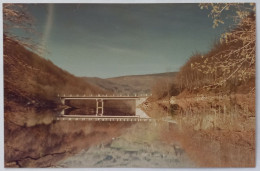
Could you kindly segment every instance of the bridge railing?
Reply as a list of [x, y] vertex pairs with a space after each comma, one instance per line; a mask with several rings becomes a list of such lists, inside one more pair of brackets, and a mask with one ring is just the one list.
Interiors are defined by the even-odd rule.
[[151, 94], [147, 94], [147, 93], [145, 94], [57, 94], [57, 97], [63, 98], [70, 97], [148, 97], [153, 95]]

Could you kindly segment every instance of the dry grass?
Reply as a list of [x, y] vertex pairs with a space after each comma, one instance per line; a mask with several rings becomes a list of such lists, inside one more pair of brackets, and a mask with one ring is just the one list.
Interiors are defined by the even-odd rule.
[[205, 96], [205, 95], [176, 98], [175, 102], [183, 109], [173, 116], [177, 122], [181, 132], [178, 136], [181, 143], [193, 159], [198, 162], [200, 166], [205, 167], [255, 167], [255, 105], [254, 106], [255, 98], [254, 94], [249, 95], [241, 94], [234, 94], [230, 96]]
[[[245, 85], [250, 82], [251, 86], [246, 88], [248, 94], [255, 86], [253, 83], [255, 82], [255, 19], [253, 15], [249, 15], [248, 17], [241, 21], [237, 27], [229, 32], [226, 33], [226, 41], [215, 42], [212, 47], [210, 51], [205, 54], [196, 53], [187, 61], [185, 65], [181, 67], [180, 71], [177, 76], [176, 83], [181, 90], [186, 89], [193, 92], [199, 91], [202, 89], [206, 89], [210, 91], [217, 92], [221, 91], [227, 93], [240, 93], [237, 91], [237, 87]], [[240, 35], [241, 31], [244, 34]], [[247, 43], [243, 42], [247, 40]]]
[[57, 99], [57, 94], [91, 94], [104, 93], [104, 90], [102, 90], [98, 87], [93, 85], [88, 84], [86, 81], [74, 76], [66, 71], [63, 70], [54, 65], [51, 61], [45, 59], [29, 51], [22, 46], [16, 42], [10, 39], [5, 37], [4, 42], [4, 77], [5, 99], [8, 100], [13, 100], [24, 105], [29, 104], [39, 106], [44, 106], [43, 102], [44, 103], [55, 103], [55, 99]]

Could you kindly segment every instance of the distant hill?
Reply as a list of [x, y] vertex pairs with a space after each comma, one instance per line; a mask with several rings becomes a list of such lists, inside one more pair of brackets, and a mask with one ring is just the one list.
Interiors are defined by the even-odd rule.
[[26, 106], [44, 107], [56, 104], [55, 100], [57, 100], [57, 94], [62, 94], [66, 93], [79, 94], [101, 93], [105, 91], [104, 90], [95, 85], [87, 83], [86, 81], [67, 72], [61, 69], [55, 65], [50, 61], [43, 58], [33, 53], [11, 39], [4, 37], [4, 88], [5, 110], [9, 109], [9, 105], [14, 103]]
[[105, 91], [111, 91], [115, 93], [128, 94], [133, 94], [137, 93], [150, 94], [153, 86], [155, 83], [163, 79], [164, 80], [171, 82], [174, 78], [177, 73], [175, 72], [168, 72], [166, 73], [151, 74], [143, 75], [135, 75], [123, 76], [111, 78], [103, 79], [95, 77], [84, 77], [84, 78], [87, 82], [100, 87]]

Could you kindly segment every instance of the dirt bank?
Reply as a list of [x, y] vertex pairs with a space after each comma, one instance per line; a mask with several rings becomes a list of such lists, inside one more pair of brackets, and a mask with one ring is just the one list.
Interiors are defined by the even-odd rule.
[[54, 112], [49, 110], [45, 111], [39, 111], [34, 108], [25, 108], [17, 105], [17, 107], [5, 112], [4, 139], [4, 149], [5, 167], [21, 167], [25, 168], [46, 167], [52, 167], [59, 161], [76, 154], [83, 149], [87, 149], [93, 145], [99, 144], [101, 140], [104, 143], [111, 141], [112, 137], [117, 137], [133, 123], [111, 122], [96, 122], [74, 121], [57, 121], [53, 120], [55, 116]]

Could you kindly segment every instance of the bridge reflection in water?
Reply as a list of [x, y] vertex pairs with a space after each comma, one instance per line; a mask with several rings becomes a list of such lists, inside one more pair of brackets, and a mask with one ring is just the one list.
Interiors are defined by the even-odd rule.
[[[70, 113], [70, 111], [75, 110], [72, 108], [67, 108], [62, 110], [60, 114], [56, 118], [56, 120], [80, 121], [118, 121], [131, 122], [148, 121], [152, 121], [153, 119], [146, 115], [141, 109], [137, 108], [137, 106], [145, 101], [148, 97], [147, 95], [143, 96], [138, 96], [136, 95], [132, 96], [126, 95], [128, 96], [110, 96], [106, 95], [90, 96], [82, 96], [76, 95], [77, 96], [68, 95], [70, 96], [63, 95], [65, 96], [59, 96], [59, 100], [60, 99], [62, 104], [65, 105], [70, 106], [73, 101], [80, 101], [84, 100], [84, 104], [90, 103], [90, 101], [96, 101], [96, 104], [95, 109], [96, 113], [94, 114], [89, 113], [85, 110], [81, 110], [81, 113], [72, 115], [66, 113]], [[113, 101], [117, 104], [121, 105], [130, 101], [134, 101], [134, 112], [131, 114], [122, 114], [115, 113], [111, 114], [111, 111], [109, 114], [109, 110], [105, 111], [104, 108], [109, 108], [105, 105], [111, 105], [111, 101]]]

